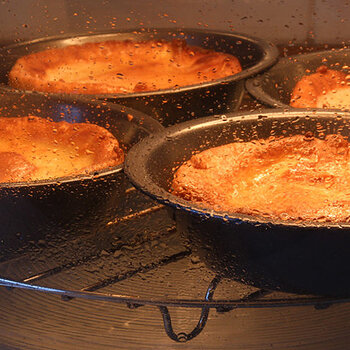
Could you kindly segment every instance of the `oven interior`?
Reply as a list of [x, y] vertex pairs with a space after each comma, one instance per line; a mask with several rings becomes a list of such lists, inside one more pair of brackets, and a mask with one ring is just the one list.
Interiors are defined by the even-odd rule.
[[[220, 278], [207, 268], [177, 230], [165, 207], [150, 199], [128, 184], [125, 201], [117, 216], [98, 234], [77, 235], [64, 240], [54, 236], [29, 242], [24, 250], [0, 263], [0, 348], [5, 350], [24, 349], [75, 349], [82, 346], [91, 349], [180, 349], [266, 349], [270, 348], [285, 349], [346, 349], [350, 339], [348, 329], [350, 316], [349, 299], [284, 293], [274, 290], [265, 290], [246, 285], [239, 280]], [[313, 0], [292, 2], [240, 1], [142, 1], [59, 1], [29, 0], [25, 2], [11, 0], [0, 2], [0, 39], [3, 46], [55, 35], [79, 35], [119, 29], [126, 30], [133, 28], [195, 28], [245, 33], [268, 40], [277, 45], [281, 58], [328, 49], [347, 46], [350, 8], [346, 2], [326, 3]], [[238, 111], [255, 111], [264, 109], [263, 103], [244, 92]]]

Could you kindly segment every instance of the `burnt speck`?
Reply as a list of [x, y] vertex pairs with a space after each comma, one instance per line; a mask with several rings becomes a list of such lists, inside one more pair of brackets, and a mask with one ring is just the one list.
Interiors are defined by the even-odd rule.
[[314, 136], [312, 132], [311, 131], [307, 131], [304, 136], [304, 141], [312, 141], [314, 138]]

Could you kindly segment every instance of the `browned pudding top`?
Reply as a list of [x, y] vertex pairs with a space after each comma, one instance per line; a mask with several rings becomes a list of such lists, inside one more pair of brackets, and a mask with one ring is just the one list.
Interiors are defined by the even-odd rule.
[[180, 166], [175, 173], [172, 185], [172, 192], [177, 195], [187, 200], [203, 204], [216, 210], [264, 216], [271, 219], [311, 221], [336, 223], [343, 222], [350, 222], [350, 171], [349, 142], [340, 135], [328, 135], [325, 140], [299, 135], [278, 139], [260, 140], [255, 142], [233, 143], [207, 150], [195, 155], [191, 159]]
[[33, 116], [0, 119], [0, 183], [41, 180], [89, 173], [120, 164], [124, 159], [124, 154], [114, 136], [107, 130], [97, 125], [84, 123], [72, 124], [64, 121], [60, 122], [53, 122], [46, 119]]
[[49, 92], [89, 94], [118, 93], [127, 93], [168, 89], [202, 83], [226, 77], [237, 73], [242, 70], [238, 59], [231, 55], [188, 45], [182, 40], [174, 40], [169, 42], [162, 40], [154, 41], [110, 41], [69, 46], [62, 48], [50, 49], [25, 56], [17, 60], [9, 75], [9, 84], [14, 87], [22, 89]]
[[297, 108], [305, 108], [309, 107], [314, 108], [327, 108], [350, 109], [350, 88], [348, 84], [348, 77], [345, 72], [329, 69], [325, 66], [320, 66], [317, 70], [317, 72], [309, 75], [305, 75], [302, 79], [298, 81], [292, 93], [290, 103], [291, 106]]

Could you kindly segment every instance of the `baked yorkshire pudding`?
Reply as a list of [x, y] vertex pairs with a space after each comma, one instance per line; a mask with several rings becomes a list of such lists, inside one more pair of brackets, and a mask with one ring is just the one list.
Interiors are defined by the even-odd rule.
[[209, 149], [194, 155], [177, 169], [172, 185], [172, 192], [177, 195], [187, 200], [203, 204], [217, 211], [263, 216], [273, 220], [294, 221], [350, 222], [350, 161], [349, 154], [350, 146], [348, 140], [342, 136], [332, 134], [323, 139], [314, 138], [310, 132], [303, 135], [296, 135], [279, 139], [273, 138], [251, 142], [237, 142]]
[[208, 82], [236, 74], [242, 70], [240, 63], [235, 56], [221, 52], [217, 52], [194, 46], [188, 46], [184, 40], [165, 41], [160, 40], [134, 41], [129, 40], [96, 42], [50, 49], [30, 54], [18, 59], [9, 74], [9, 85], [19, 89], [32, 90], [45, 92], [91, 94], [128, 93], [168, 89]]
[[82, 123], [54, 122], [44, 118], [33, 116], [6, 118], [0, 118], [0, 182], [4, 183], [43, 180], [82, 174], [87, 174], [120, 164], [124, 161], [124, 155], [116, 138], [104, 128], [94, 124]]
[[305, 108], [309, 107], [316, 108], [325, 108], [350, 109], [350, 87], [347, 83], [347, 74], [341, 71], [329, 69], [325, 66], [320, 66], [315, 73], [302, 77], [297, 83], [291, 94], [290, 106], [297, 108]]

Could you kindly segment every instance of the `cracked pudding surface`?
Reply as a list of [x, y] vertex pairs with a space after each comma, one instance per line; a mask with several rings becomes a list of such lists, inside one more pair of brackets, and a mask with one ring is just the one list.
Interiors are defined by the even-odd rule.
[[251, 142], [233, 143], [209, 149], [194, 155], [177, 169], [174, 175], [171, 192], [182, 198], [219, 211], [261, 216], [272, 220], [329, 222], [331, 223], [350, 222], [350, 174], [349, 141], [340, 135], [329, 135], [324, 139], [319, 139], [307, 134], [287, 137], [277, 139], [273, 138]]
[[124, 154], [116, 138], [107, 130], [95, 124], [81, 123], [55, 122], [35, 116], [26, 116], [28, 117], [0, 118], [0, 183], [4, 183], [43, 180], [76, 175], [93, 173], [100, 170], [120, 164], [124, 161]]

